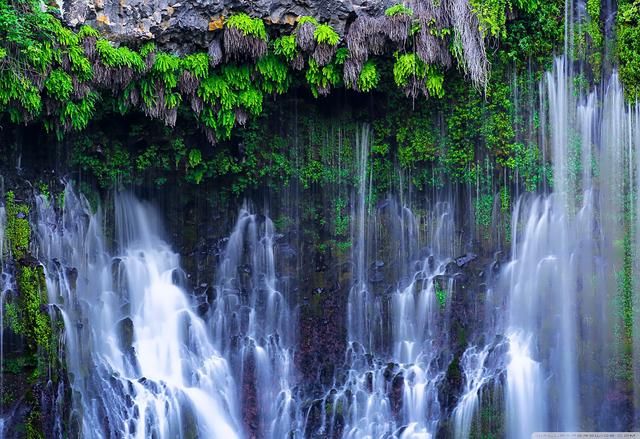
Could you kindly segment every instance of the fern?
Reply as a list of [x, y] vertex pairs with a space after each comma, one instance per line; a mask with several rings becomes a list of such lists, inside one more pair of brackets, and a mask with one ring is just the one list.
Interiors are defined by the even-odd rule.
[[119, 67], [126, 67], [134, 70], [140, 72], [144, 70], [145, 66], [143, 59], [139, 54], [126, 47], [120, 47], [116, 48], [112, 46], [110, 42], [101, 38], [96, 44], [96, 50], [102, 62], [107, 66], [116, 68]]
[[310, 86], [313, 96], [317, 98], [321, 94], [327, 94], [330, 88], [338, 85], [341, 80], [341, 75], [335, 62], [329, 64], [321, 68], [313, 59], [309, 59], [309, 67], [305, 75], [308, 83]]
[[81, 26], [78, 32], [78, 38], [82, 39], [90, 37], [97, 38], [100, 36], [99, 32], [93, 28], [87, 25], [82, 25], [84, 26]]
[[44, 85], [48, 95], [62, 102], [68, 100], [73, 90], [72, 78], [65, 72], [61, 70], [53, 70], [49, 75]]
[[68, 120], [72, 128], [79, 131], [86, 128], [94, 113], [95, 109], [95, 104], [98, 99], [98, 95], [94, 93], [90, 93], [86, 98], [77, 103], [68, 101], [61, 116], [64, 125], [64, 120]]
[[371, 59], [364, 64], [357, 81], [358, 89], [363, 92], [368, 92], [376, 88], [379, 82], [379, 75], [375, 64]]
[[259, 60], [256, 66], [257, 70], [262, 78], [262, 84], [261, 84], [263, 91], [270, 94], [274, 93], [283, 94], [288, 90], [291, 80], [288, 66], [282, 62], [274, 55], [267, 55]]
[[440, 98], [444, 96], [444, 90], [443, 86], [444, 80], [444, 75], [441, 70], [434, 66], [429, 64], [425, 64], [415, 53], [408, 53], [400, 55], [397, 53], [395, 54], [396, 60], [393, 70], [394, 78], [396, 85], [403, 88], [408, 87], [410, 83], [414, 79], [424, 84], [430, 95]]
[[305, 23], [310, 23], [314, 25], [314, 26], [318, 26], [319, 23], [318, 22], [314, 17], [308, 16], [303, 16], [299, 18], [297, 22], [298, 26], [299, 26]]
[[276, 39], [273, 43], [273, 49], [275, 54], [284, 57], [288, 62], [292, 61], [295, 57], [297, 53], [297, 48], [296, 44], [295, 35], [291, 34], [292, 35], [284, 35]]
[[155, 43], [151, 42], [145, 42], [147, 43], [143, 44], [139, 51], [140, 56], [144, 58], [153, 53], [156, 51], [156, 47]]
[[196, 54], [188, 55], [181, 60], [181, 64], [184, 69], [189, 71], [196, 79], [201, 80], [207, 77], [209, 73], [209, 56], [205, 53], [200, 53]]
[[245, 13], [240, 13], [230, 16], [225, 25], [230, 28], [234, 28], [239, 30], [246, 36], [251, 36], [266, 41], [267, 39], [266, 29], [263, 21], [258, 18], [252, 18]]
[[262, 93], [258, 89], [254, 88], [250, 88], [239, 93], [238, 98], [238, 104], [249, 111], [249, 113], [255, 116], [260, 115], [262, 111], [263, 97]]
[[83, 49], [78, 46], [69, 47], [66, 53], [69, 59], [71, 66], [71, 70], [77, 77], [81, 81], [88, 81], [92, 79], [93, 75], [93, 70], [91, 64], [89, 60], [85, 55]]
[[162, 52], [156, 54], [154, 63], [152, 67], [152, 73], [164, 83], [165, 87], [171, 89], [177, 86], [177, 73], [180, 67], [180, 59], [173, 55]]
[[330, 25], [326, 24], [318, 24], [314, 32], [314, 38], [318, 44], [326, 44], [332, 46], [336, 46], [340, 39], [339, 35], [335, 31]]
[[395, 5], [390, 7], [385, 10], [385, 15], [389, 17], [397, 16], [398, 15], [402, 15], [413, 16], [414, 13], [412, 9], [403, 5], [404, 4], [397, 4]]

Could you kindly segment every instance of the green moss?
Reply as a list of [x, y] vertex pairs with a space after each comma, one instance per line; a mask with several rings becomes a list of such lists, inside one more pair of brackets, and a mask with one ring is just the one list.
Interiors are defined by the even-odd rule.
[[16, 279], [19, 293], [19, 302], [23, 332], [22, 334], [26, 337], [30, 346], [34, 350], [40, 348], [47, 352], [51, 352], [52, 346], [52, 334], [50, 317], [46, 311], [47, 297], [46, 281], [43, 267], [39, 265], [34, 267], [26, 266], [19, 267]]
[[446, 305], [447, 296], [447, 292], [441, 285], [439, 281], [435, 280], [434, 281], [434, 292], [437, 302], [441, 309], [444, 309]]
[[25, 333], [25, 329], [19, 315], [19, 311], [16, 303], [10, 302], [4, 303], [4, 322], [5, 326], [11, 329], [14, 333], [20, 335]]
[[29, 210], [27, 204], [18, 204], [15, 200], [15, 195], [11, 190], [5, 194], [5, 205], [7, 221], [5, 233], [9, 243], [9, 248], [14, 259], [18, 260], [24, 257], [29, 248], [29, 244], [31, 235], [31, 228], [28, 220]]
[[42, 417], [40, 411], [33, 409], [27, 417], [25, 424], [25, 439], [44, 439], [44, 435], [42, 425]]

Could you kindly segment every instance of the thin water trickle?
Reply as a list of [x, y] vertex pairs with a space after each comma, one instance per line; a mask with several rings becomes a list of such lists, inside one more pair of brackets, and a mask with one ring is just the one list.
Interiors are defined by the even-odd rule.
[[291, 308], [287, 281], [278, 277], [276, 268], [277, 256], [274, 225], [270, 218], [251, 213], [246, 206], [239, 212], [238, 219], [221, 255], [215, 282], [216, 299], [208, 319], [219, 349], [228, 360], [234, 373], [235, 380], [239, 383], [245, 426], [250, 436], [258, 434], [266, 438], [278, 438], [301, 435], [302, 418], [294, 387], [297, 381], [294, 365], [296, 312]]

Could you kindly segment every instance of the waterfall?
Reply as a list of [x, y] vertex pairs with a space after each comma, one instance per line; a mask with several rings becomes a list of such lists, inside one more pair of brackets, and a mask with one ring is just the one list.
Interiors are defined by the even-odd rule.
[[[456, 251], [452, 203], [447, 200], [433, 203], [428, 216], [420, 220], [408, 206], [398, 202], [393, 196], [374, 205], [370, 205], [369, 128], [365, 126], [356, 143], [358, 178], [352, 197], [352, 240], [353, 280], [348, 299], [347, 313], [348, 331], [345, 379], [337, 382], [327, 393], [322, 404], [323, 424], [316, 433], [324, 437], [363, 438], [386, 437], [416, 439], [433, 437], [444, 415], [439, 399], [439, 390], [451, 359], [447, 344], [449, 303], [453, 292], [453, 281], [443, 276]], [[390, 261], [376, 260], [377, 245], [391, 245]], [[394, 286], [389, 294], [380, 294], [379, 284], [383, 278]], [[425, 234], [420, 226], [423, 222], [427, 224]], [[420, 251], [422, 242], [427, 246]]]
[[222, 253], [216, 272], [215, 290], [216, 298], [209, 320], [218, 348], [227, 358], [241, 387], [245, 425], [251, 436], [259, 434], [266, 438], [280, 438], [301, 433], [301, 415], [293, 392], [297, 377], [294, 370], [295, 325], [297, 321], [295, 310], [291, 309], [287, 281], [278, 277], [276, 271], [276, 237], [273, 223], [270, 218], [250, 213], [246, 205], [238, 214], [238, 219]]
[[368, 171], [369, 146], [369, 134], [370, 130], [368, 126], [364, 126], [356, 141], [357, 173], [357, 182], [353, 197], [351, 218], [353, 218], [352, 233], [353, 248], [352, 252], [354, 280], [349, 296], [347, 313], [348, 319], [348, 335], [350, 341], [362, 345], [366, 349], [370, 349], [374, 342], [374, 336], [371, 319], [372, 308], [376, 306], [374, 297], [370, 294], [367, 277], [367, 247], [369, 243], [367, 232], [368, 207], [367, 202], [370, 175]]
[[631, 186], [640, 169], [633, 159], [639, 150], [637, 110], [625, 105], [617, 74], [611, 74], [601, 100], [596, 91], [576, 97], [571, 89], [573, 78], [566, 68], [566, 59], [562, 57], [555, 60], [554, 68], [546, 77], [549, 107], [550, 150], [553, 157], [553, 192], [547, 196], [523, 197], [515, 207], [512, 224], [521, 224], [522, 232], [515, 234], [512, 244], [512, 261], [504, 268], [500, 283], [508, 304], [505, 332], [509, 340], [509, 347], [505, 395], [508, 437], [525, 437], [536, 431], [579, 431], [587, 418], [592, 430], [612, 428], [601, 401], [604, 392], [611, 388], [610, 362], [621, 353], [613, 338], [626, 323], [610, 318], [617, 313], [611, 307], [621, 299], [620, 284], [623, 275], [626, 243], [630, 236], [630, 221], [638, 217], [631, 201], [638, 189]]
[[129, 194], [117, 194], [115, 200], [115, 221], [117, 248], [111, 253], [106, 246], [101, 210], [91, 213], [87, 202], [68, 185], [64, 193], [64, 206], [59, 217], [52, 203], [42, 196], [37, 196], [37, 257], [44, 262], [50, 301], [59, 309], [65, 324], [65, 352], [73, 401], [72, 430], [85, 437], [193, 437], [240, 437], [235, 383], [227, 362], [216, 349], [204, 321], [195, 314], [186, 292], [176, 281], [180, 276], [179, 256], [163, 241], [158, 213]]

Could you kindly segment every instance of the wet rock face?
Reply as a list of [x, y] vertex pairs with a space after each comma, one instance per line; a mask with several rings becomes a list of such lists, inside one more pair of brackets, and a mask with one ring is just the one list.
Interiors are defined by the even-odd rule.
[[218, 31], [223, 25], [223, 18], [234, 12], [246, 12], [253, 16], [262, 18], [269, 24], [290, 27], [294, 25], [297, 17], [309, 15], [331, 25], [342, 35], [347, 24], [359, 16], [377, 16], [382, 14], [385, 8], [393, 3], [389, 0], [256, 0], [249, 1], [229, 0], [63, 0], [63, 19], [71, 26], [87, 24], [97, 28], [114, 41], [135, 42], [142, 40], [156, 40], [157, 43], [179, 51], [186, 51], [198, 48], [206, 48], [213, 39], [218, 37]]

